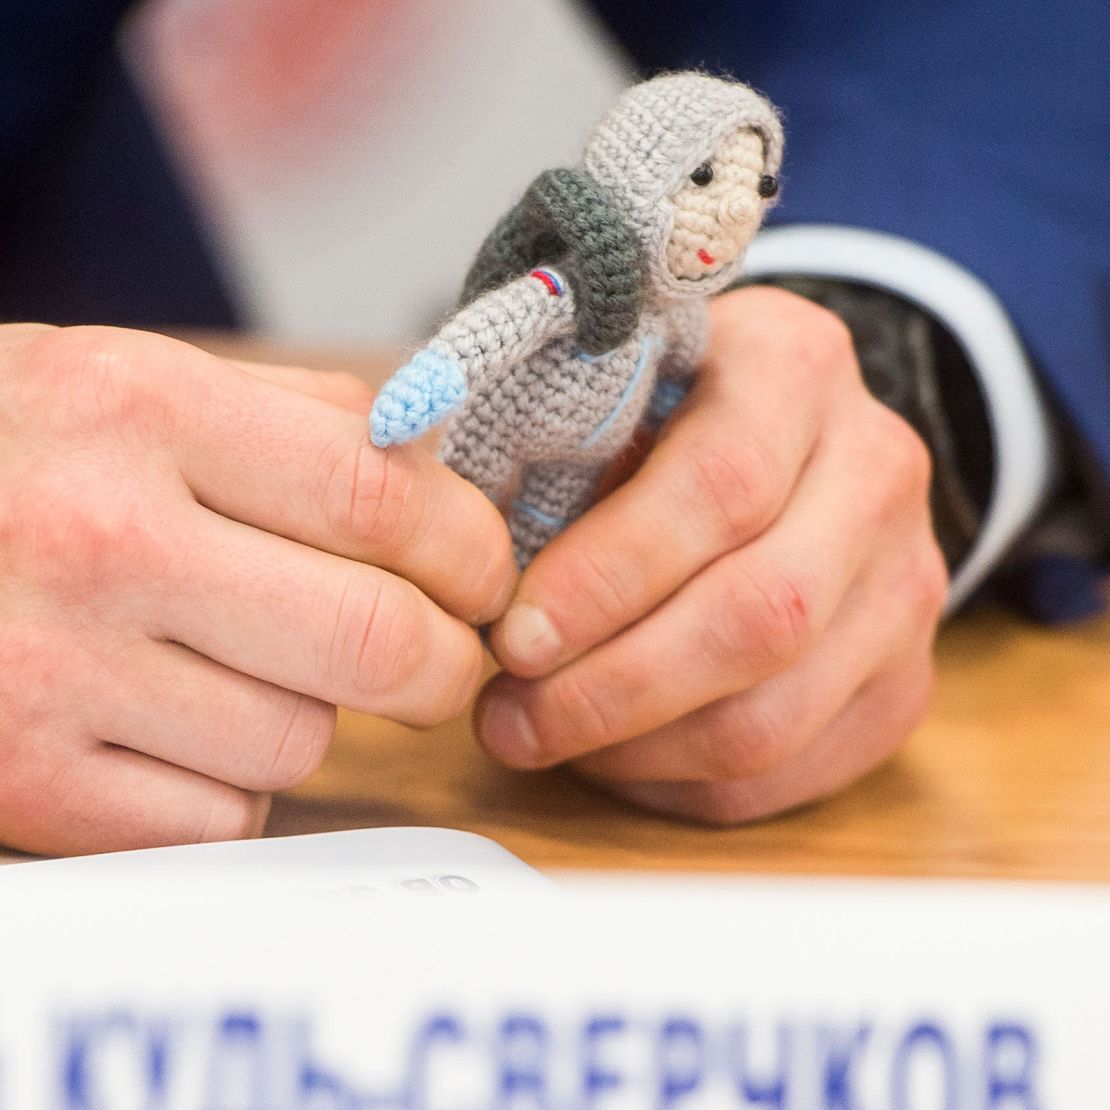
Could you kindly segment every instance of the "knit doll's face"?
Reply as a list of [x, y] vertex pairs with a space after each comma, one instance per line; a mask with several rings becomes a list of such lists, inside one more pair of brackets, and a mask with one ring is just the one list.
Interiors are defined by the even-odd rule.
[[708, 159], [699, 165], [671, 197], [674, 219], [666, 254], [667, 265], [673, 277], [694, 281], [716, 274], [734, 262], [745, 250], [759, 227], [766, 209], [777, 188], [776, 179], [766, 176], [764, 168], [764, 142], [762, 136], [750, 128], [743, 128], [726, 137]]

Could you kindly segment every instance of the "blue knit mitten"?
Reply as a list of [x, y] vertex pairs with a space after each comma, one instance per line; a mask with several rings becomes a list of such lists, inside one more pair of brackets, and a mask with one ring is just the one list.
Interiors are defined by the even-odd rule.
[[461, 405], [467, 394], [466, 378], [460, 363], [430, 348], [424, 348], [390, 378], [375, 399], [370, 418], [371, 440], [376, 446], [385, 447], [413, 440], [438, 423], [449, 413]]

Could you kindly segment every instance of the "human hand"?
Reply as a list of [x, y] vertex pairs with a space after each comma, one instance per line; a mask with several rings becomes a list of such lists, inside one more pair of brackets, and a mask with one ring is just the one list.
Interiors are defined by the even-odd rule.
[[507, 671], [491, 681], [476, 707], [479, 734], [487, 750], [509, 766], [537, 769], [568, 761], [582, 774], [644, 806], [722, 825], [755, 819], [830, 793], [872, 768], [897, 746], [923, 714], [932, 682], [931, 647], [946, 588], [944, 563], [932, 534], [928, 508], [929, 460], [926, 448], [905, 422], [870, 396], [862, 382], [847, 329], [827, 311], [779, 289], [751, 288], [722, 297], [713, 305], [709, 353], [695, 389], [667, 424], [641, 469], [543, 550], [521, 579], [513, 604], [491, 633], [494, 650]]
[[465, 623], [487, 621], [502, 612], [515, 580], [507, 531], [492, 504], [417, 446], [382, 452], [367, 442], [368, 389], [350, 377], [279, 368], [237, 366], [165, 337], [113, 329], [0, 326], [0, 637], [0, 842], [35, 853], [74, 853], [245, 836], [262, 830], [270, 791], [299, 783], [317, 766], [332, 735], [335, 703], [424, 726], [461, 713], [477, 684], [482, 656], [476, 633]]

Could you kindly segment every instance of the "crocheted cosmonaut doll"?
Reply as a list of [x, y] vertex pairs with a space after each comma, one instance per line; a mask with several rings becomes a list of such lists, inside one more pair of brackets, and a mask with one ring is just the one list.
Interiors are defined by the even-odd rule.
[[551, 538], [590, 506], [603, 473], [643, 421], [659, 424], [686, 395], [705, 347], [708, 325], [707, 298], [736, 281], [745, 251], [777, 190], [784, 135], [774, 106], [746, 85], [697, 73], [666, 74], [628, 89], [592, 133], [578, 167], [543, 172], [487, 238], [467, 277], [458, 312], [382, 389], [371, 411], [371, 441], [381, 447], [410, 440], [450, 416], [439, 457], [501, 506], [516, 487], [507, 513], [517, 561], [523, 568]]

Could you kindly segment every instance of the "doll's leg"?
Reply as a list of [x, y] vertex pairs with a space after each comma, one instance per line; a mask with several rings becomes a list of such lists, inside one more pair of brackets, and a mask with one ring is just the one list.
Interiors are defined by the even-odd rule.
[[514, 465], [506, 444], [501, 443], [495, 437], [477, 435], [471, 430], [456, 426], [443, 441], [438, 453], [439, 459], [461, 476], [475, 485], [495, 504], [501, 507], [509, 491], [514, 473]]
[[524, 471], [518, 492], [510, 510], [509, 523], [518, 564], [522, 568], [559, 532], [586, 510], [592, 502], [599, 481], [605, 468], [594, 463], [547, 462], [531, 464]]

